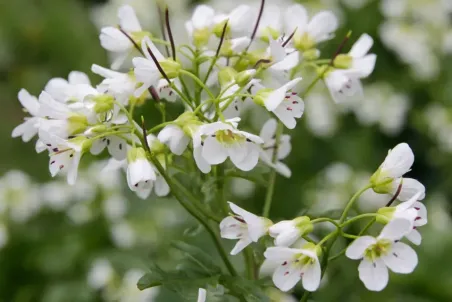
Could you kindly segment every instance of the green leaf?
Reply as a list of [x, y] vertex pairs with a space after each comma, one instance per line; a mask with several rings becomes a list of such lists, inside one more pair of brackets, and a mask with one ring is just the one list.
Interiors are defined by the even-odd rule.
[[173, 241], [171, 244], [173, 247], [183, 252], [188, 260], [193, 263], [197, 265], [210, 275], [221, 274], [221, 269], [212, 258], [211, 256], [199, 248], [181, 241]]
[[231, 293], [237, 294], [242, 297], [248, 302], [270, 302], [269, 297], [264, 293], [263, 289], [268, 283], [266, 280], [262, 281], [250, 280], [240, 277], [222, 276], [221, 280], [224, 285], [231, 291]]

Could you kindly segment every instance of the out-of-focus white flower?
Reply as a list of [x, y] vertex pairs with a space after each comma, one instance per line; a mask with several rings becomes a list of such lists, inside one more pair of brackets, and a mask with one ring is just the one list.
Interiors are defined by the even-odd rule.
[[30, 115], [30, 117], [25, 118], [23, 123], [14, 128], [12, 135], [13, 138], [17, 137], [21, 137], [24, 142], [28, 142], [38, 133], [39, 121], [39, 109], [40, 105], [37, 98], [29, 94], [25, 89], [21, 89], [18, 94], [18, 98], [23, 107]]
[[0, 224], [0, 250], [7, 244], [9, 239], [9, 235], [6, 226], [4, 224]]
[[122, 302], [146, 302], [153, 301], [158, 295], [160, 291], [160, 287], [154, 287], [142, 291], [138, 289], [136, 284], [140, 278], [144, 275], [143, 271], [137, 269], [133, 269], [126, 272], [122, 280], [122, 283], [117, 296], [117, 301]]
[[206, 301], [207, 291], [203, 288], [199, 288], [198, 293], [198, 295], [197, 302], [204, 302]]
[[[281, 161], [287, 157], [290, 153], [291, 149], [290, 135], [285, 134], [281, 135], [278, 142], [276, 142], [277, 121], [274, 119], [269, 119], [263, 126], [260, 133], [260, 137], [264, 142], [261, 148], [260, 154], [260, 158], [264, 163], [273, 168], [279, 173], [284, 176], [289, 178], [291, 176], [291, 172], [290, 168]], [[276, 161], [273, 163], [272, 159], [276, 146], [277, 144], [277, 148]]]
[[114, 242], [116, 246], [123, 248], [130, 248], [135, 244], [136, 240], [137, 240], [135, 231], [130, 225], [130, 224], [124, 221], [121, 221], [111, 226], [111, 230], [110, 230], [113, 242]]
[[112, 280], [114, 276], [114, 271], [110, 263], [107, 259], [96, 259], [92, 264], [87, 279], [89, 285], [94, 289], [100, 289], [108, 285]]

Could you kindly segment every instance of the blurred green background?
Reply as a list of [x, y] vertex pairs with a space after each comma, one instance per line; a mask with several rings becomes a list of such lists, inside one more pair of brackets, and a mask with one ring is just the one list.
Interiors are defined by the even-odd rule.
[[[127, 192], [124, 179], [97, 179], [100, 166], [90, 165], [91, 157], [84, 159], [83, 167], [88, 167], [85, 179], [77, 188], [68, 188], [62, 180], [52, 185], [47, 167], [47, 155], [35, 153], [33, 144], [10, 138], [13, 128], [22, 121], [24, 114], [17, 99], [17, 92], [23, 87], [37, 96], [51, 77], [66, 77], [71, 70], [87, 71], [94, 83], [100, 79], [89, 73], [92, 62], [107, 67], [109, 58], [98, 42], [99, 25], [114, 24], [116, 8], [121, 3], [130, 3], [137, 8], [146, 28], [158, 33], [153, 0], [118, 1], [70, 0], [15, 0], [0, 2], [0, 93], [1, 107], [0, 190], [0, 301], [182, 301], [180, 297], [164, 290], [147, 295], [140, 295], [134, 285], [136, 281], [132, 269], [146, 271], [148, 257], [165, 267], [174, 267], [181, 255], [169, 248], [169, 240], [177, 238], [196, 243], [215, 253], [208, 238], [172, 199], [153, 197], [143, 202]], [[352, 40], [365, 32], [376, 38], [372, 51], [378, 56], [375, 72], [365, 81], [367, 97], [358, 104], [334, 105], [320, 85], [306, 102], [307, 109], [297, 129], [292, 132], [292, 152], [286, 161], [292, 170], [291, 179], [278, 178], [271, 216], [274, 220], [289, 218], [309, 208], [312, 214], [340, 209], [357, 188], [381, 163], [388, 150], [400, 142], [407, 142], [415, 152], [416, 160], [410, 176], [421, 181], [427, 188], [426, 205], [429, 211], [429, 224], [421, 229], [424, 243], [418, 248], [419, 266], [412, 275], [391, 275], [389, 286], [381, 293], [367, 292], [358, 279], [356, 262], [342, 258], [330, 266], [324, 286], [312, 296], [315, 301], [452, 301], [452, 262], [448, 259], [452, 252], [451, 220], [452, 142], [452, 8], [447, 0], [378, 1], [372, 0], [331, 0], [327, 1], [299, 1], [314, 11], [332, 8], [341, 18], [341, 27], [334, 39], [322, 49], [323, 56], [328, 58], [348, 30], [353, 30]], [[253, 212], [260, 213], [266, 191], [247, 182], [238, 181], [229, 183], [228, 197]], [[167, 0], [176, 22], [181, 24], [189, 17], [195, 1]], [[356, 211], [375, 210], [380, 201], [371, 196], [362, 199]], [[257, 132], [265, 119], [248, 114], [244, 115], [247, 127]], [[220, 0], [209, 2], [218, 9], [231, 9], [241, 2]], [[100, 259], [107, 259], [114, 273], [104, 268], [93, 272], [93, 263]], [[283, 7], [291, 2], [268, 0], [269, 4]], [[109, 212], [109, 207], [119, 210], [119, 214]], [[302, 290], [297, 288], [294, 295], [299, 298]], [[175, 36], [185, 34], [181, 26]], [[238, 266], [243, 259], [236, 257], [234, 261]], [[224, 242], [228, 249], [232, 242]], [[26, 172], [9, 172], [14, 169]]]

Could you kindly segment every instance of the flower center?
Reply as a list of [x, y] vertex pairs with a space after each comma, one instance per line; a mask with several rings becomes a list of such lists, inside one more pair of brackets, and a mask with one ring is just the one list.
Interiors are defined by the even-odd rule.
[[233, 132], [230, 130], [220, 130], [215, 133], [215, 138], [216, 138], [218, 142], [223, 143], [221, 144], [231, 145], [239, 143], [243, 143], [246, 139], [243, 135], [237, 134]]
[[391, 248], [392, 242], [388, 240], [384, 239], [383, 239], [372, 245], [367, 248], [364, 254], [365, 257], [370, 260], [373, 261], [378, 258], [387, 254], [388, 254]]

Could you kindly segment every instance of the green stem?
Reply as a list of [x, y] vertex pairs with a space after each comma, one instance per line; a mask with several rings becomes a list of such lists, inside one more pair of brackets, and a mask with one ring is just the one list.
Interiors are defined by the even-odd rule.
[[[229, 211], [229, 206], [224, 196], [224, 181], [218, 181], [217, 184], [217, 200], [222, 208], [225, 215], [227, 215]], [[217, 165], [219, 166], [216, 166], [214, 171], [216, 180], [217, 179], [224, 179], [224, 169], [222, 165]]]
[[169, 122], [165, 122], [158, 125], [148, 130], [147, 129], [147, 133], [152, 133], [157, 131], [165, 127], [174, 123], [175, 122], [171, 121]]
[[363, 235], [376, 221], [376, 217], [375, 217], [370, 221], [369, 222], [363, 229], [362, 229], [358, 235], [359, 236]]
[[373, 187], [372, 186], [371, 184], [368, 184], [360, 190], [354, 194], [350, 200], [347, 204], [339, 220], [339, 224], [342, 224], [345, 220], [347, 217], [349, 211], [354, 204], [357, 199], [367, 190]]
[[311, 221], [311, 223], [315, 224], [316, 223], [325, 222], [329, 222], [336, 226], [338, 228], [340, 228], [340, 226], [335, 220], [328, 218], [324, 217], [326, 218], [318, 218]]
[[[263, 217], [268, 217], [270, 212], [271, 205], [273, 197], [274, 189], [276, 178], [276, 170], [272, 169], [270, 173], [269, 181], [268, 183], [268, 187], [265, 200], [263, 212]], [[274, 163], [276, 163], [279, 146], [280, 138], [283, 132], [283, 126], [282, 122], [278, 120], [278, 123], [275, 138], [275, 146], [273, 150], [272, 161]]]
[[185, 202], [178, 192], [179, 192], [175, 187], [172, 179], [166, 172], [157, 159], [149, 152], [148, 153], [149, 158], [153, 163], [159, 172], [164, 178], [170, 188], [172, 194], [187, 211], [196, 219], [202, 224], [211, 237], [220, 255], [228, 270], [232, 276], [237, 276], [237, 273], [229, 260], [226, 252], [221, 244], [221, 241], [207, 221], [204, 220], [190, 205]]
[[207, 87], [197, 76], [188, 71], [182, 69], [181, 68], [180, 73], [186, 75], [190, 77], [203, 89], [207, 92], [210, 98], [215, 99], [215, 97], [211, 91]]
[[253, 251], [251, 247], [247, 247], [244, 251], [244, 257], [246, 266], [246, 270], [248, 279], [253, 280], [254, 280], [257, 278], [256, 271], [256, 267], [253, 254]]
[[375, 218], [379, 215], [375, 213], [365, 213], [367, 214], [362, 214], [354, 217], [348, 220], [341, 224], [341, 227], [344, 227], [354, 222], [364, 218], [368, 218], [370, 217]]

